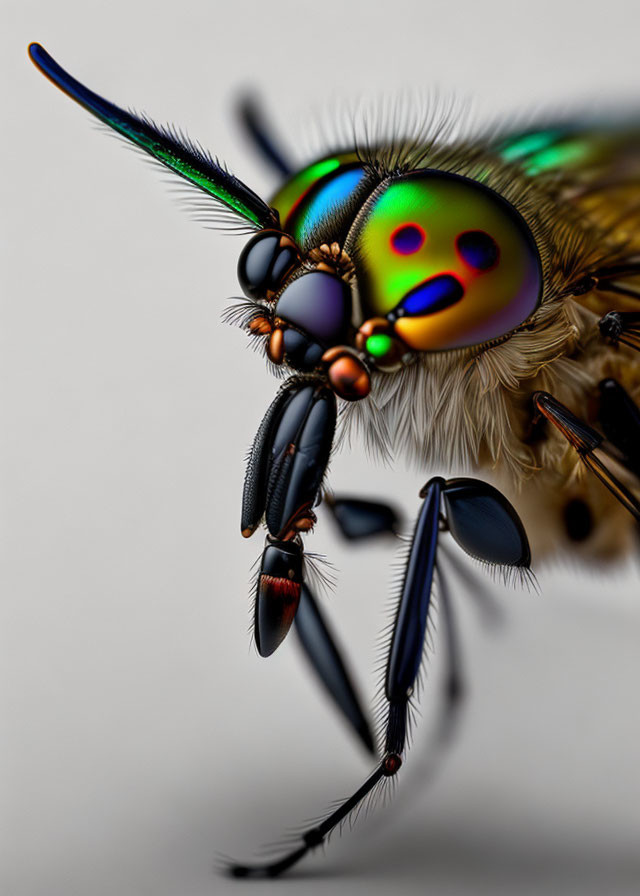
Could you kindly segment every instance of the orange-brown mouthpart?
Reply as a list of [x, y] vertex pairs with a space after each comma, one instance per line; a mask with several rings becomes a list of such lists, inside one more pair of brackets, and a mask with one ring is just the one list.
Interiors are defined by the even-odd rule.
[[282, 364], [284, 356], [284, 337], [283, 330], [278, 328], [272, 332], [267, 345], [267, 354], [269, 358], [273, 363], [278, 365]]
[[322, 361], [327, 370], [327, 377], [334, 392], [340, 397], [348, 401], [355, 401], [363, 399], [369, 394], [371, 387], [371, 381], [369, 371], [361, 359], [353, 350], [345, 346], [336, 346], [328, 350], [322, 357]]

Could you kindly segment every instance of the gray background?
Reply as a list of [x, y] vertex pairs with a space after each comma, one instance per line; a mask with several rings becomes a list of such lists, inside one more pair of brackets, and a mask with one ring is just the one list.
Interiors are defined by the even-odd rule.
[[[1, 44], [3, 72], [2, 205], [2, 533], [0, 655], [2, 748], [1, 752], [2, 896], [242, 893], [250, 887], [217, 878], [211, 868], [216, 850], [244, 857], [358, 785], [369, 764], [315, 688], [292, 642], [265, 663], [248, 647], [248, 572], [261, 547], [238, 536], [243, 456], [275, 386], [239, 332], [219, 322], [225, 298], [238, 293], [234, 268], [242, 240], [202, 230], [170, 202], [158, 175], [92, 128], [89, 118], [48, 84], [26, 60], [27, 41], [39, 39], [69, 71], [113, 100], [185, 126], [265, 195], [276, 185], [241, 140], [232, 115], [232, 98], [241, 85], [258, 85], [294, 147], [302, 145], [301, 112], [339, 97], [433, 86], [476, 98], [479, 118], [554, 104], [637, 100], [640, 76], [637, 3], [371, 3], [205, 2], [4, 2]], [[504, 591], [507, 623], [496, 633], [484, 629], [462, 594], [459, 601], [471, 694], [462, 733], [430, 787], [425, 786], [429, 723], [437, 695], [439, 659], [433, 661], [423, 699], [424, 721], [401, 777], [397, 802], [305, 863], [291, 879], [262, 887], [265, 892], [478, 893], [632, 893], [640, 888], [640, 785], [636, 757], [640, 723], [640, 613], [637, 568], [602, 574], [566, 567], [540, 571], [541, 595]], [[363, 551], [342, 547], [325, 517], [308, 543], [329, 555], [340, 571], [340, 589], [326, 601], [368, 695], [374, 693], [374, 639], [382, 623], [391, 547]], [[333, 462], [333, 485], [396, 497], [413, 514], [423, 474], [375, 467], [356, 448]]]

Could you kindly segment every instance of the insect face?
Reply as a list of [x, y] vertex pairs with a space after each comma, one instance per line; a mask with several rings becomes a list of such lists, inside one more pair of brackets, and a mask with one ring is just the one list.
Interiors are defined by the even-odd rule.
[[[294, 176], [273, 199], [287, 234], [270, 231], [256, 235], [242, 254], [239, 267], [240, 281], [248, 297], [276, 302], [266, 320], [261, 314], [252, 329], [269, 335], [268, 352], [271, 360], [307, 371], [319, 365], [328, 351], [342, 345], [350, 360], [341, 362], [359, 379], [371, 369], [392, 372], [419, 352], [461, 348], [497, 341], [522, 324], [537, 309], [542, 293], [542, 270], [536, 243], [520, 214], [498, 194], [468, 177], [427, 169], [384, 177], [351, 156], [339, 156], [318, 161]], [[341, 395], [347, 398], [361, 398], [367, 390]]]
[[[274, 203], [286, 232], [266, 231], [256, 235], [241, 254], [238, 269], [239, 280], [246, 296], [263, 304], [250, 321], [250, 330], [268, 338], [267, 353], [272, 362], [309, 372], [324, 365], [329, 381], [344, 399], [362, 398], [369, 392], [369, 373], [363, 359], [353, 348], [358, 322], [355, 315], [352, 291], [354, 270], [348, 257], [341, 249], [356, 213], [379, 179], [352, 155], [322, 160], [295, 175], [281, 191]], [[345, 351], [329, 354], [337, 347]]]
[[285, 362], [296, 370], [309, 371], [319, 366], [325, 352], [336, 345], [343, 345], [349, 341], [352, 315], [351, 287], [339, 275], [335, 267], [324, 262], [311, 270], [302, 265], [299, 251], [289, 236], [275, 231], [266, 231], [253, 238], [241, 255], [238, 268], [238, 275], [245, 294], [256, 300], [265, 300], [268, 304], [251, 319], [250, 328], [260, 335], [269, 335], [268, 350], [270, 359], [278, 364]]

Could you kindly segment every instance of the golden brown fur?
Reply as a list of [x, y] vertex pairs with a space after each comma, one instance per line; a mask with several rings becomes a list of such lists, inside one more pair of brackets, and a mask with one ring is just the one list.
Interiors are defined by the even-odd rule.
[[[617, 159], [612, 145], [587, 171], [575, 165], [571, 173], [543, 178], [526, 176], [520, 168], [504, 164], [477, 144], [421, 153], [420, 164], [475, 177], [500, 193], [520, 211], [533, 232], [542, 257], [545, 284], [542, 303], [531, 319], [498, 344], [442, 353], [422, 353], [415, 362], [395, 374], [374, 374], [371, 396], [344, 409], [342, 438], [359, 433], [368, 449], [381, 456], [402, 454], [418, 468], [447, 475], [462, 470], [481, 470], [506, 491], [523, 517], [536, 558], [568, 548], [589, 560], [612, 560], [630, 551], [637, 523], [581, 464], [577, 454], [556, 431], [548, 431], [542, 440], [528, 444], [532, 416], [531, 395], [537, 389], [548, 391], [588, 424], [596, 422], [598, 382], [609, 375], [617, 379], [638, 402], [640, 398], [640, 360], [637, 354], [605, 345], [598, 336], [598, 317], [615, 307], [624, 310], [639, 303], [593, 290], [578, 296], [580, 280], [602, 266], [624, 262], [640, 250], [640, 142], [625, 137]], [[563, 523], [564, 507], [577, 496], [589, 506], [595, 524], [592, 534], [582, 542], [569, 541]], [[624, 472], [628, 486], [638, 488], [639, 483]], [[410, 169], [413, 160], [408, 152], [406, 164]], [[609, 186], [614, 171], [616, 187]]]

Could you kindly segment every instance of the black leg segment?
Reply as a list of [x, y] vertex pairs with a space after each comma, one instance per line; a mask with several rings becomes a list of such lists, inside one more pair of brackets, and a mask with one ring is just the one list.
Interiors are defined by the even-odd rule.
[[[425, 490], [424, 499], [415, 529], [397, 611], [385, 681], [385, 695], [390, 704], [406, 702], [411, 696], [422, 658], [436, 557], [442, 487], [445, 482], [437, 477], [429, 483]], [[397, 745], [400, 751], [403, 743]]]
[[303, 584], [298, 611], [295, 618], [295, 627], [301, 645], [312, 667], [332, 699], [357, 735], [368, 752], [375, 755], [375, 741], [367, 716], [363, 709], [355, 686], [345, 664], [342, 654], [316, 599], [308, 586]]
[[388, 504], [382, 502], [351, 496], [327, 494], [324, 499], [324, 504], [329, 510], [343, 537], [350, 541], [357, 541], [380, 535], [397, 535], [401, 527], [401, 519], [398, 511]]
[[600, 403], [598, 418], [603, 431], [608, 440], [618, 449], [622, 452], [625, 465], [640, 478], [640, 410], [626, 390], [615, 379], [609, 378], [601, 381], [599, 385]]
[[531, 558], [527, 537], [521, 522], [512, 506], [499, 491], [488, 483], [468, 478], [460, 478], [447, 481], [444, 491], [444, 498], [448, 527], [454, 539], [470, 555], [488, 563], [513, 567], [529, 567]]
[[242, 535], [250, 537], [264, 517], [268, 533], [257, 583], [254, 624], [256, 646], [261, 656], [269, 656], [278, 647], [291, 627], [299, 605], [304, 572], [303, 550], [300, 533], [309, 530], [315, 521], [313, 509], [330, 456], [336, 422], [336, 400], [333, 391], [314, 379], [293, 379], [284, 386], [265, 414], [250, 453], [244, 485], [241, 522]]
[[[234, 864], [226, 870], [235, 877], [275, 877], [294, 865], [310, 850], [322, 844], [330, 833], [355, 810], [388, 778], [394, 777], [402, 766], [407, 746], [407, 723], [409, 708], [419, 674], [428, 624], [442, 515], [442, 497], [450, 493], [449, 510], [459, 532], [461, 547], [476, 551], [483, 543], [479, 536], [470, 534], [478, 526], [492, 528], [500, 550], [491, 552], [491, 562], [527, 568], [530, 555], [529, 546], [521, 524], [512, 507], [500, 493], [477, 480], [453, 480], [449, 483], [438, 477], [428, 482], [420, 494], [424, 498], [414, 531], [397, 608], [386, 666], [384, 695], [386, 703], [385, 748], [379, 764], [359, 788], [320, 822], [297, 836], [298, 844], [287, 854], [272, 862], [248, 865]], [[460, 677], [457, 641], [448, 593], [441, 589], [448, 635], [449, 667], [447, 700], [442, 733], [451, 720], [453, 709], [460, 695]]]
[[581, 460], [600, 480], [605, 486], [636, 519], [640, 521], [640, 501], [611, 470], [606, 460], [618, 460], [622, 458], [613, 458], [610, 449], [605, 443], [603, 436], [583, 421], [578, 418], [554, 397], [545, 392], [536, 392], [533, 396], [533, 404], [539, 416], [543, 416], [550, 421], [576, 450]]

